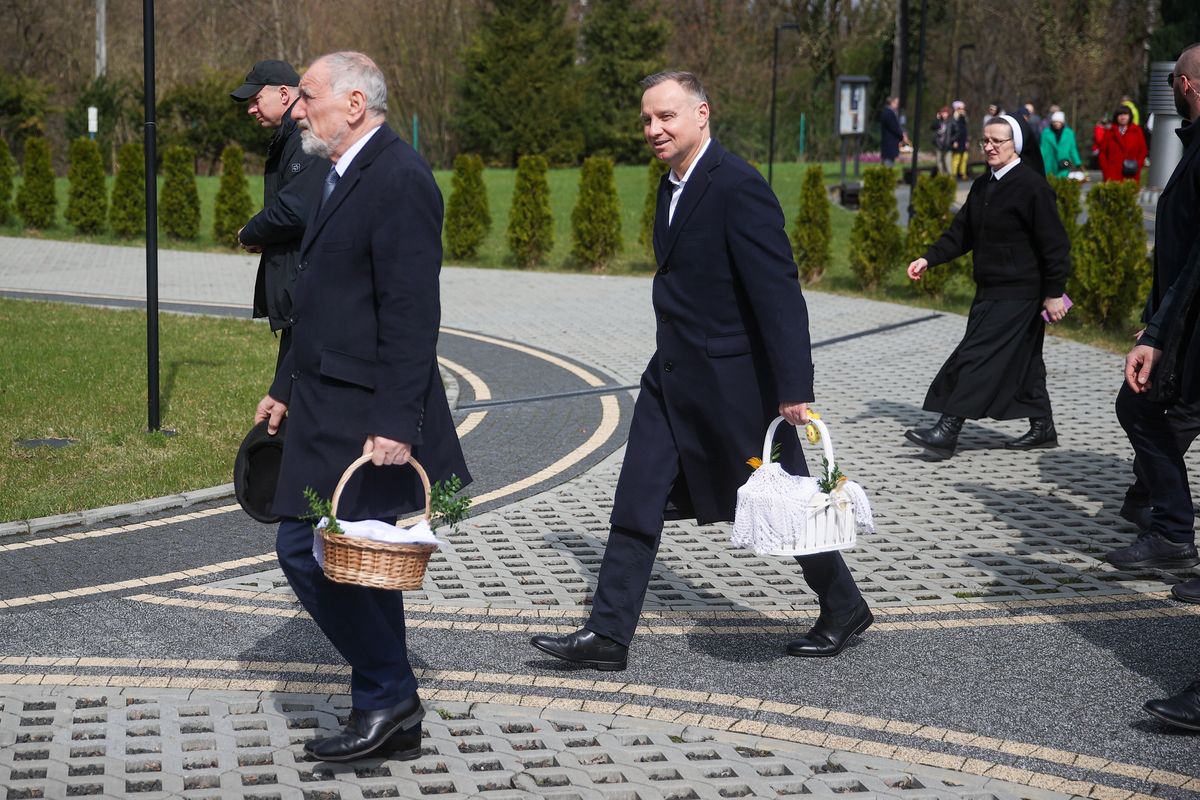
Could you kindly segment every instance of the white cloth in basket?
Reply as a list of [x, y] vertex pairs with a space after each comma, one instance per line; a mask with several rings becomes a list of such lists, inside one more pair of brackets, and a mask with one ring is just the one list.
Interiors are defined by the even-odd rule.
[[[851, 481], [842, 481], [829, 495], [821, 491], [816, 478], [788, 474], [779, 463], [763, 463], [738, 491], [733, 532], [731, 542], [734, 546], [751, 550], [759, 555], [795, 556], [851, 548], [856, 543], [856, 528], [873, 534], [874, 524], [868, 497], [860, 485]], [[826, 426], [818, 419], [812, 422], [820, 431], [829, 469], [834, 467], [833, 448]], [[764, 462], [769, 462], [771, 446], [775, 431], [783, 418], [779, 417], [770, 425], [764, 445]]]
[[[443, 543], [436, 538], [427, 521], [423, 518], [411, 527], [400, 527], [378, 520], [347, 521], [337, 520], [345, 535], [392, 544], [431, 544], [441, 547]], [[324, 540], [314, 529], [313, 555], [319, 565], [324, 570]], [[323, 516], [318, 523], [317, 529], [324, 528], [329, 520]]]

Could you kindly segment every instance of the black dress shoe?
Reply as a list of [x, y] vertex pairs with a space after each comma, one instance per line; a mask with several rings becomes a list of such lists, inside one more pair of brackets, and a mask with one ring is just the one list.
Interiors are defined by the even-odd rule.
[[1174, 585], [1171, 590], [1173, 598], [1182, 602], [1200, 604], [1200, 578], [1194, 578]]
[[352, 710], [348, 721], [342, 732], [333, 736], [310, 741], [304, 745], [305, 751], [317, 759], [332, 762], [346, 762], [373, 755], [391, 755], [399, 760], [410, 760], [420, 756], [421, 722], [425, 714], [419, 698], [415, 693], [409, 698], [390, 708], [370, 711]]
[[1131, 545], [1111, 551], [1105, 557], [1108, 562], [1122, 569], [1132, 569], [1153, 568], [1170, 570], [1192, 568], [1200, 563], [1195, 545], [1191, 543], [1178, 543], [1170, 541], [1156, 532], [1150, 532], [1141, 536]]
[[1148, 713], [1166, 723], [1176, 727], [1192, 731], [1200, 731], [1200, 679], [1170, 698], [1148, 700], [1142, 708]]
[[830, 657], [838, 655], [847, 645], [852, 636], [862, 634], [874, 621], [873, 615], [864, 600], [849, 616], [840, 621], [833, 621], [823, 614], [818, 619], [811, 630], [803, 637], [787, 644], [787, 655], [799, 657]]
[[951, 457], [955, 451], [960, 431], [965, 421], [963, 417], [957, 417], [949, 415], [942, 415], [934, 426], [924, 429], [913, 429], [905, 432], [905, 437], [943, 459]]
[[563, 636], [538, 635], [531, 638], [531, 644], [537, 649], [560, 659], [603, 671], [621, 671], [626, 669], [628, 648], [613, 640], [586, 629], [581, 629], [573, 633]]
[[1056, 431], [1052, 417], [1042, 417], [1030, 418], [1030, 428], [1025, 434], [1005, 444], [1006, 449], [1023, 450], [1050, 447], [1056, 447], [1058, 443]]

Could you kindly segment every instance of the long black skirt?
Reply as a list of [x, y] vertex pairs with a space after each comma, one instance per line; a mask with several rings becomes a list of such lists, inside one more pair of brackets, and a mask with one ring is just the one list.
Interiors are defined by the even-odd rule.
[[1046, 373], [1042, 355], [1045, 328], [1041, 300], [992, 300], [976, 298], [971, 306], [964, 337], [938, 373], [928, 391], [924, 404], [924, 410], [973, 419], [988, 417], [999, 420], [1051, 416], [1051, 405], [1046, 386]]

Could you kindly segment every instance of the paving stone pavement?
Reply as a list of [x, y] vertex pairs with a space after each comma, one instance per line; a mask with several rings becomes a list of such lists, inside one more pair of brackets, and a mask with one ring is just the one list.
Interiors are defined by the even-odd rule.
[[[425, 725], [429, 751], [416, 762], [322, 771], [300, 761], [299, 732], [288, 723], [315, 718], [331, 727], [347, 701], [343, 694], [298, 697], [278, 689], [246, 694], [210, 688], [148, 690], [158, 677], [86, 689], [87, 671], [69, 688], [54, 685], [52, 665], [25, 664], [25, 677], [0, 678], [0, 783], [12, 798], [88, 793], [145, 796], [364, 797], [426, 794], [633, 798], [852, 794], [865, 797], [1029, 797], [1077, 795], [1119, 800], [1140, 796], [1200, 797], [1200, 783], [1183, 774], [1159, 783], [1133, 767], [1041, 771], [1043, 761], [983, 765], [926, 758], [902, 750], [880, 759], [842, 737], [825, 750], [769, 737], [751, 739], [703, 725], [680, 726], [620, 716], [578, 718], [579, 731], [557, 730], [558, 711], [481, 703], [457, 704], [449, 690], [434, 688]], [[840, 466], [872, 495], [878, 529], [846, 557], [879, 619], [880, 633], [1004, 625], [1024, 628], [1111, 618], [1115, 626], [1150, 618], [1164, 625], [1194, 620], [1193, 611], [1163, 599], [1173, 575], [1117, 572], [1101, 556], [1137, 533], [1116, 515], [1129, 475], [1130, 452], [1111, 411], [1120, 379], [1121, 357], [1049, 336], [1045, 356], [1062, 447], [1030, 453], [1005, 451], [1002, 441], [1024, 430], [1024, 421], [968, 423], [956, 458], [934, 463], [903, 441], [903, 430], [931, 419], [920, 407], [929, 382], [962, 333], [964, 318], [898, 305], [808, 291], [819, 407], [831, 431]], [[406, 595], [415, 626], [492, 629], [498, 635], [576, 626], [585, 613], [604, 545], [609, 505], [623, 450], [586, 472], [539, 495], [472, 517], [432, 561], [423, 591]], [[648, 279], [449, 268], [443, 271], [443, 326], [531, 344], [596, 367], [623, 384], [635, 385], [654, 344]], [[728, 548], [728, 527], [669, 523], [646, 604], [644, 635], [650, 641], [692, 629], [725, 635], [801, 628], [817, 608], [795, 566]], [[0, 291], [137, 297], [144, 290], [139, 250], [4, 238], [0, 243]], [[123, 602], [149, 610], [167, 603], [232, 616], [256, 614], [271, 625], [301, 614], [276, 569], [127, 596]], [[243, 306], [252, 286], [254, 261], [243, 256], [162, 252], [162, 298], [180, 302]], [[121, 752], [132, 731], [152, 727], [157, 713], [159, 753]], [[185, 712], [201, 708], [210, 730], [184, 734]], [[1192, 660], [1158, 687], [1172, 692], [1192, 677]], [[716, 758], [688, 758], [696, 737], [708, 739]], [[162, 762], [149, 778], [129, 768]], [[87, 750], [89, 729], [107, 744]], [[994, 776], [1027, 769], [1007, 785]], [[581, 749], [569, 741], [589, 737], [598, 743]], [[534, 733], [542, 748], [520, 749]], [[40, 668], [49, 685], [30, 685]], [[638, 761], [650, 749], [663, 760]], [[494, 748], [471, 753], [472, 741]]]

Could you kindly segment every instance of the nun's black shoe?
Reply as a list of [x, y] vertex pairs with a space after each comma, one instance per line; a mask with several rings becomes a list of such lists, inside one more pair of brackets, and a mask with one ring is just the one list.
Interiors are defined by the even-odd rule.
[[820, 615], [811, 630], [803, 637], [788, 644], [786, 651], [788, 655], [799, 657], [830, 657], [838, 655], [848, 644], [852, 636], [862, 634], [874, 621], [873, 615], [864, 600], [850, 614], [837, 621], [831, 619], [824, 614]]
[[1056, 447], [1058, 443], [1055, 426], [1051, 417], [1030, 418], [1030, 428], [1025, 434], [1005, 444], [1006, 449], [1023, 450], [1051, 447]]
[[340, 734], [307, 742], [304, 746], [305, 751], [316, 759], [332, 762], [346, 762], [370, 756], [388, 756], [401, 760], [415, 759], [420, 755], [421, 725], [424, 713], [419, 697], [415, 694], [391, 708], [368, 711], [352, 709], [348, 722]]
[[1111, 551], [1104, 556], [1108, 562], [1122, 569], [1135, 569], [1152, 568], [1169, 570], [1190, 568], [1200, 564], [1200, 558], [1194, 543], [1179, 543], [1168, 540], [1157, 532], [1150, 532], [1142, 535], [1131, 545]]
[[1142, 708], [1148, 713], [1167, 724], [1190, 731], [1200, 731], [1200, 679], [1176, 695], [1166, 698], [1148, 700]]
[[1200, 578], [1195, 578], [1176, 584], [1172, 587], [1171, 592], [1174, 599], [1187, 603], [1200, 604]]
[[930, 452], [944, 459], [952, 456], [955, 451], [960, 431], [965, 421], [963, 417], [957, 417], [949, 415], [942, 415], [934, 426], [924, 429], [913, 429], [905, 432], [905, 437]]
[[581, 629], [573, 633], [563, 636], [535, 635], [531, 640], [532, 647], [560, 659], [602, 671], [621, 671], [626, 669], [628, 647], [587, 629]]

